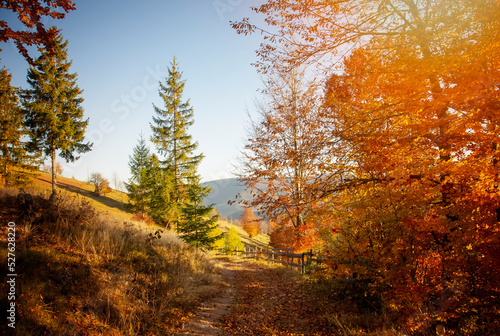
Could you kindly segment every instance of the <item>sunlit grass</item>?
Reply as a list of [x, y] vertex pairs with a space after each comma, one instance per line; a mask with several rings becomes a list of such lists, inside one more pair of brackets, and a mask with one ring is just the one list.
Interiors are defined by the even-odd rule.
[[[115, 215], [116, 210], [103, 214], [96, 210], [90, 200], [61, 193], [61, 198], [53, 208], [42, 197], [34, 197], [34, 203], [24, 218], [17, 218], [18, 211], [15, 190], [1, 190], [2, 219], [15, 221], [17, 226], [16, 256], [18, 279], [22, 293], [18, 299], [19, 313], [17, 335], [64, 334], [115, 335], [133, 335], [142, 334], [161, 335], [174, 333], [187, 318], [190, 311], [202, 300], [218, 293], [220, 280], [216, 266], [201, 252], [187, 245], [172, 231], [164, 231], [161, 238], [148, 245], [145, 238], [156, 229], [139, 222], [134, 222]], [[2, 240], [0, 251], [1, 260], [6, 260], [6, 242]]]
[[[18, 301], [20, 318], [16, 329], [18, 335], [65, 334], [117, 335], [156, 334], [171, 334], [188, 318], [190, 312], [198, 303], [218, 293], [221, 280], [216, 263], [207, 254], [188, 246], [173, 232], [161, 227], [131, 220], [133, 216], [126, 208], [127, 195], [114, 190], [102, 197], [94, 195], [94, 188], [91, 184], [58, 176], [58, 189], [59, 197], [54, 208], [50, 207], [47, 200], [51, 193], [50, 175], [42, 172], [33, 185], [23, 188], [23, 192], [31, 194], [35, 201], [33, 208], [23, 212], [23, 218], [18, 218], [17, 189], [0, 189], [1, 202], [6, 214], [4, 219], [16, 221], [18, 268], [23, 292]], [[222, 232], [228, 231], [233, 226], [245, 242], [267, 247], [269, 239], [267, 235], [259, 235], [251, 240], [241, 227], [220, 220], [219, 225]], [[160, 239], [154, 239], [151, 245], [146, 242], [148, 235], [159, 229], [163, 231]], [[6, 244], [1, 245], [0, 256], [6, 261]]]

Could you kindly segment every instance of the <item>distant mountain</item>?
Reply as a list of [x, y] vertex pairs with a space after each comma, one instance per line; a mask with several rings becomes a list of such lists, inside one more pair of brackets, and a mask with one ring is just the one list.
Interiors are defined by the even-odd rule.
[[243, 212], [244, 207], [236, 202], [231, 205], [228, 204], [228, 201], [236, 201], [236, 195], [239, 195], [238, 200], [251, 198], [250, 193], [245, 186], [238, 182], [237, 178], [228, 178], [230, 179], [225, 179], [210, 181], [203, 184], [205, 186], [210, 184], [212, 191], [205, 199], [205, 204], [213, 204], [216, 208], [221, 216], [229, 219], [238, 220]]

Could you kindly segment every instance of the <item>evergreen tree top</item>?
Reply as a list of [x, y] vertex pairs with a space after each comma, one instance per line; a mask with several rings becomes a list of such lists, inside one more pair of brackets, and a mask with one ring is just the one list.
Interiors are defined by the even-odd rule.
[[39, 48], [41, 54], [35, 61], [28, 71], [27, 80], [31, 88], [23, 91], [23, 102], [26, 118], [26, 125], [31, 136], [30, 147], [39, 150], [43, 150], [46, 155], [51, 155], [56, 148], [60, 151], [60, 156], [70, 162], [79, 158], [74, 154], [90, 151], [92, 144], [84, 142], [84, 133], [89, 121], [83, 119], [84, 111], [81, 105], [83, 101], [82, 92], [76, 82], [77, 74], [70, 72], [71, 62], [67, 60], [67, 41], [63, 41], [63, 36], [59, 35], [52, 40], [52, 46], [50, 50], [46, 48]]
[[198, 146], [197, 142], [193, 142], [191, 134], [189, 134], [188, 129], [194, 122], [194, 111], [190, 104], [189, 100], [183, 101], [183, 92], [186, 82], [182, 77], [182, 73], [179, 68], [175, 57], [168, 68], [168, 76], [165, 80], [165, 84], [160, 82], [159, 94], [163, 101], [165, 107], [161, 108], [153, 105], [155, 113], [151, 127], [153, 134], [151, 138], [161, 156], [166, 158], [162, 161], [165, 167], [173, 169], [176, 181], [186, 179], [202, 159], [202, 155], [195, 155], [194, 152]]
[[[63, 36], [59, 34], [53, 39], [52, 39], [49, 47], [39, 47], [38, 51], [42, 54], [33, 62], [33, 66], [29, 70], [35, 74], [39, 74], [43, 73], [47, 74], [52, 73], [65, 74], [67, 78], [74, 80], [76, 79], [77, 75], [76, 73], [70, 73], [69, 70], [73, 62], [67, 59], [68, 49], [67, 50], [68, 40], [64, 40]], [[36, 78], [32, 78], [33, 76], [28, 75], [28, 83], [31, 84]]]
[[[180, 105], [186, 82], [186, 80], [182, 80], [183, 72], [179, 70], [178, 64], [174, 56], [174, 60], [169, 64], [171, 65], [168, 69], [168, 76], [166, 80], [166, 86], [160, 82], [160, 88], [159, 93], [161, 97], [165, 100], [167, 96], [175, 100], [173, 101], [176, 105]], [[184, 105], [189, 106], [189, 98]]]
[[146, 143], [146, 141], [142, 133], [141, 132], [138, 143], [135, 147], [134, 146], [133, 153], [129, 158], [129, 166], [132, 171], [136, 170], [140, 167], [144, 167], [147, 163], [150, 156], [150, 151]]

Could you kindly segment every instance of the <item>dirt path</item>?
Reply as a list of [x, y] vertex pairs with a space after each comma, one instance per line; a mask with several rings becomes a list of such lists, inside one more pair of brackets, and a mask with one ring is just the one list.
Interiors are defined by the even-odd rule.
[[221, 327], [221, 322], [224, 315], [229, 314], [230, 307], [234, 304], [236, 294], [235, 281], [235, 274], [240, 270], [247, 266], [237, 259], [232, 260], [228, 258], [219, 258], [218, 263], [222, 270], [223, 284], [219, 295], [215, 297], [211, 300], [203, 303], [198, 311], [177, 335], [212, 335], [217, 336], [222, 335], [226, 335]]
[[290, 272], [283, 269], [255, 263], [248, 263], [240, 259], [224, 259], [220, 261], [225, 285], [219, 296], [204, 305], [178, 335], [335, 335], [329, 327], [327, 322], [318, 317], [318, 308], [305, 293], [305, 289]]

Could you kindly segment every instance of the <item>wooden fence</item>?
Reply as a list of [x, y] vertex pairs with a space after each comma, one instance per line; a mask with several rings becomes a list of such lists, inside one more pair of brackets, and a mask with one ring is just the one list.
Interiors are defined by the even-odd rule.
[[244, 244], [245, 246], [243, 250], [227, 251], [246, 258], [263, 259], [272, 262], [278, 263], [292, 267], [299, 268], [304, 274], [310, 266], [311, 267], [315, 264], [321, 263], [321, 261], [312, 251], [300, 253], [294, 253], [294, 248], [277, 248], [270, 250], [265, 249], [261, 247], [249, 244]]

